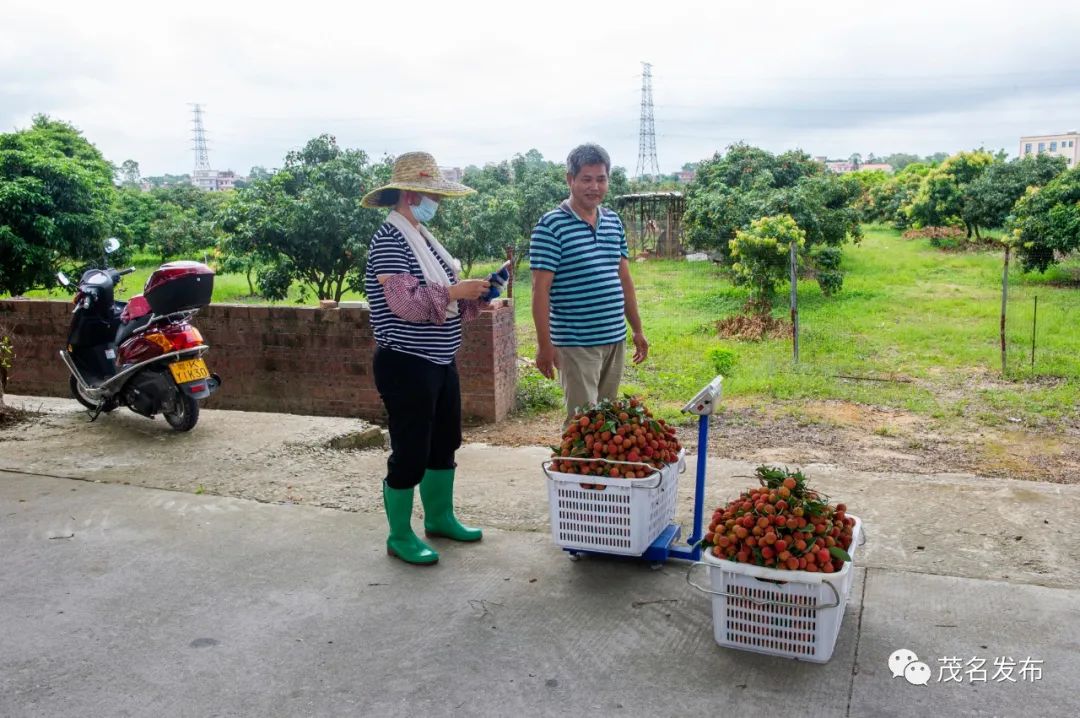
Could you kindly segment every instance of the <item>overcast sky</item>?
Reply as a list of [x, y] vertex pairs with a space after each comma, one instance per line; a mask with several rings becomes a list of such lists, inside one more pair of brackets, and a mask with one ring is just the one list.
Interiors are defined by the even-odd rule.
[[534, 148], [559, 161], [573, 145], [590, 139], [608, 147], [615, 165], [637, 169], [642, 60], [653, 63], [657, 154], [662, 172], [670, 172], [741, 140], [776, 151], [798, 147], [818, 156], [948, 152], [982, 146], [1016, 153], [1019, 135], [1080, 129], [1080, 3], [1074, 0], [850, 2], [628, 2], [541, 0], [534, 2], [321, 2], [152, 2], [0, 0], [0, 132], [26, 127], [33, 115], [42, 112], [75, 124], [114, 163], [135, 158], [145, 175], [189, 172], [192, 167], [190, 102], [204, 103], [212, 167], [246, 173], [252, 165], [279, 166], [285, 153], [324, 131], [375, 156], [426, 148], [443, 165], [483, 164]]

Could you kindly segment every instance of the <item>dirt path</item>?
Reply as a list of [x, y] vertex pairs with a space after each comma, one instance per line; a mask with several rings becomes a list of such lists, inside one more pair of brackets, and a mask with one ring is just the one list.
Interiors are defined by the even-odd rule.
[[[1007, 422], [1006, 428], [973, 426], [957, 422], [945, 425], [915, 414], [837, 401], [800, 402], [796, 408], [780, 405], [753, 407], [726, 400], [724, 411], [716, 417], [710, 435], [710, 454], [726, 459], [791, 464], [828, 463], [859, 471], [893, 471], [909, 473], [968, 473], [984, 476], [1059, 483], [1080, 483], [1080, 426], [1067, 426], [1062, 430], [1032, 430]], [[504, 446], [550, 446], [559, 442], [559, 411], [541, 415], [512, 418], [498, 424], [473, 427], [466, 430], [466, 440]], [[693, 424], [680, 428], [680, 439], [684, 445], [696, 445], [697, 431]]]

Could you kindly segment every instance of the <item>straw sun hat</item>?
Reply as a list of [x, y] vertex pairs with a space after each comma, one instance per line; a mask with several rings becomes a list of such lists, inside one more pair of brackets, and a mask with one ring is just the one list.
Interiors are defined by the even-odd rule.
[[432, 155], [425, 152], [410, 152], [401, 155], [395, 160], [390, 183], [366, 193], [361, 202], [362, 207], [373, 208], [387, 205], [382, 200], [382, 192], [393, 189], [428, 193], [451, 197], [459, 197], [475, 192], [471, 187], [444, 179]]

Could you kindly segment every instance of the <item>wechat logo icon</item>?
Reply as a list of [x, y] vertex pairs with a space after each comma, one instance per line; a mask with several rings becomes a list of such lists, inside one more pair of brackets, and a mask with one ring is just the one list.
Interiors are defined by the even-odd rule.
[[911, 685], [927, 685], [931, 677], [931, 670], [928, 664], [920, 661], [915, 653], [908, 649], [900, 649], [893, 652], [888, 659], [888, 664], [893, 678], [904, 677]]

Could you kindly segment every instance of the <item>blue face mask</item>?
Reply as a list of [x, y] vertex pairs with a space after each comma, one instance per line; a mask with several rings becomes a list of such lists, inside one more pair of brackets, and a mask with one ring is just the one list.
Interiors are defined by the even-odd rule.
[[420, 204], [410, 208], [413, 216], [418, 222], [427, 223], [431, 221], [436, 214], [439, 204], [425, 195], [421, 200]]

